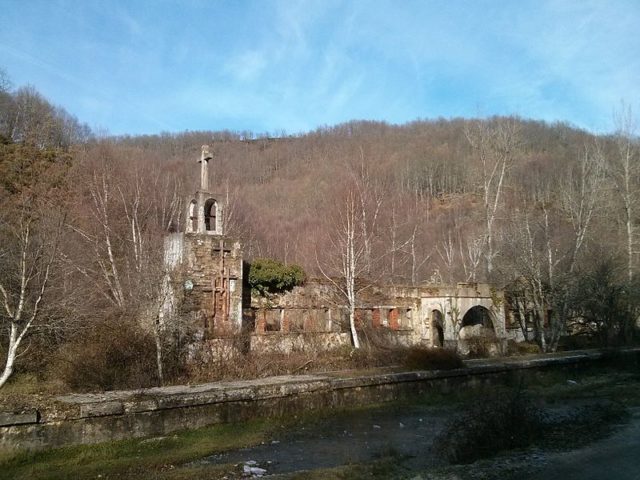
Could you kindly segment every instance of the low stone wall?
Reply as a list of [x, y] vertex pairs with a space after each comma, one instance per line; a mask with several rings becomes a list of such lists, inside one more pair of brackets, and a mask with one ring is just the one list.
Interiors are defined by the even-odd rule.
[[[284, 376], [248, 381], [220, 382], [190, 386], [178, 386], [129, 391], [117, 391], [98, 394], [73, 394], [56, 397], [56, 407], [41, 410], [0, 414], [0, 450], [19, 449], [39, 449], [74, 444], [87, 444], [113, 440], [167, 434], [175, 431], [269, 416], [290, 416], [296, 413], [319, 409], [348, 407], [395, 401], [417, 395], [491, 381], [519, 370], [573, 365], [600, 360], [604, 354], [597, 351], [584, 351], [567, 354], [511, 359], [476, 360], [468, 362], [467, 368], [449, 371], [419, 371], [396, 373], [381, 371], [367, 375], [349, 375], [346, 371], [329, 374]], [[625, 355], [640, 355], [640, 349], [624, 350]]]

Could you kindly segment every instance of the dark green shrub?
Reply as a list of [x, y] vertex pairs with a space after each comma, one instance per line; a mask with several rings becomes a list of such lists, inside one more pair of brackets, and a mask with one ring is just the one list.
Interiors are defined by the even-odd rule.
[[286, 265], [276, 260], [264, 258], [258, 258], [252, 262], [249, 270], [248, 283], [252, 290], [257, 292], [262, 295], [278, 293], [290, 290], [294, 287], [302, 284], [306, 278], [304, 270], [299, 265]]
[[404, 364], [407, 368], [423, 370], [449, 370], [464, 367], [464, 363], [458, 353], [453, 350], [440, 348], [429, 348], [416, 346], [408, 349], [404, 360]]

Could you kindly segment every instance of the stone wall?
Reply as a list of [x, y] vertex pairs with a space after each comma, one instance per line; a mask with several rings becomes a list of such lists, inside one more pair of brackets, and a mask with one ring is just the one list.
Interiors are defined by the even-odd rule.
[[[501, 352], [507, 337], [504, 293], [486, 284], [459, 284], [455, 286], [397, 286], [369, 285], [359, 297], [359, 304], [356, 310], [356, 322], [359, 329], [370, 329], [378, 333], [375, 337], [385, 339], [387, 344], [409, 346], [414, 345], [462, 347], [463, 351], [468, 350], [465, 341], [473, 337], [485, 338], [493, 342], [496, 348], [489, 348], [490, 352]], [[257, 335], [269, 335], [270, 339], [255, 344], [268, 344], [272, 350], [278, 350], [277, 341], [282, 340], [282, 350], [287, 351], [299, 342], [299, 333], [348, 333], [348, 315], [330, 282], [314, 280], [283, 295], [276, 295], [267, 299], [253, 296], [250, 309], [245, 309], [245, 319], [251, 318], [250, 329]], [[473, 308], [484, 314], [488, 324], [482, 328], [472, 325]], [[440, 312], [442, 319], [442, 342], [436, 341], [437, 333], [434, 324], [434, 311]], [[471, 323], [465, 327], [464, 321]], [[289, 339], [290, 334], [296, 339]]]
[[168, 292], [167, 298], [172, 298], [171, 302], [164, 300], [169, 304], [164, 313], [164, 318], [188, 318], [192, 330], [198, 333], [199, 338], [211, 338], [238, 333], [242, 326], [243, 265], [242, 251], [239, 242], [215, 234], [183, 233], [172, 233], [165, 241], [165, 264], [169, 271]]

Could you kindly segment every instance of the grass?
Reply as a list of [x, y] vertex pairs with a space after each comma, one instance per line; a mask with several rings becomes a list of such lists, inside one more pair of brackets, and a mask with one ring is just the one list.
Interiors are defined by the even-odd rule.
[[[219, 470], [209, 468], [205, 470], [214, 476], [202, 476], [204, 468], [175, 468], [179, 465], [202, 458], [213, 453], [253, 445], [265, 440], [277, 426], [270, 420], [248, 422], [241, 424], [229, 424], [182, 432], [170, 436], [145, 439], [133, 439], [87, 446], [75, 446], [36, 452], [22, 452], [14, 454], [5, 454], [4, 458], [0, 458], [0, 478], [9, 478], [17, 480], [100, 478], [131, 479], [140, 479], [218, 478]], [[222, 469], [229, 468], [221, 465]]]

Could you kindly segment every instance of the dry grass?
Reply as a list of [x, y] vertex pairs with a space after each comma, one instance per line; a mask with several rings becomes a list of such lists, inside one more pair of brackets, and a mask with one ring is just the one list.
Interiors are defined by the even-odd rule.
[[55, 357], [49, 372], [50, 377], [60, 381], [73, 391], [107, 390], [127, 388], [138, 388], [154, 386], [158, 383], [156, 372], [154, 340], [149, 333], [143, 330], [134, 322], [123, 319], [112, 319], [96, 324], [93, 328], [78, 335], [62, 346]]
[[246, 354], [222, 360], [208, 361], [201, 358], [193, 360], [188, 368], [188, 373], [182, 382], [204, 382], [222, 380], [264, 378], [270, 376], [309, 373], [318, 373], [343, 370], [367, 370], [385, 367], [392, 367], [425, 370], [444, 370], [464, 367], [463, 362], [459, 355], [451, 350], [420, 347], [369, 347], [358, 349], [343, 347], [330, 351], [315, 351], [282, 353]]
[[461, 368], [465, 365], [458, 353], [453, 350], [437, 348], [413, 347], [407, 350], [403, 363], [408, 368], [426, 370], [447, 370]]

